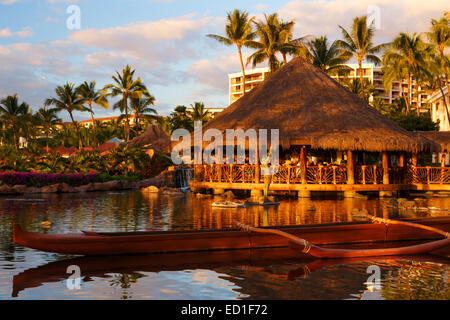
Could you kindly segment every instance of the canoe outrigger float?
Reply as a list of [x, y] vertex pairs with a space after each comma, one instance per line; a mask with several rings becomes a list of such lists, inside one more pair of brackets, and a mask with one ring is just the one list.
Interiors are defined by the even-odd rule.
[[[299, 254], [305, 254], [315, 258], [346, 258], [380, 256], [407, 255], [430, 253], [439, 250], [447, 250], [450, 246], [450, 219], [446, 218], [403, 221], [384, 219], [368, 216], [371, 222], [305, 226], [294, 226], [280, 227], [276, 229], [250, 227], [237, 222], [238, 229], [198, 231], [130, 232], [115, 232], [109, 233], [84, 231], [78, 234], [43, 234], [24, 231], [18, 224], [14, 224], [14, 243], [27, 247], [43, 251], [67, 254], [95, 256], [102, 255], [114, 255], [156, 253], [233, 250], [238, 249], [290, 247], [298, 250]], [[364, 243], [369, 244], [406, 240], [421, 241], [422, 243], [404, 247], [376, 248], [353, 249], [329, 248], [323, 246], [332, 244], [353, 245]]]

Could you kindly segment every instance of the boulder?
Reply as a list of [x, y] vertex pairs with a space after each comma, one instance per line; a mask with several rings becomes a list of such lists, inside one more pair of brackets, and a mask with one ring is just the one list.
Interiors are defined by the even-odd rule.
[[85, 192], [92, 191], [92, 183], [90, 183], [90, 184], [78, 186], [73, 188], [73, 191], [76, 192]]
[[41, 189], [42, 188], [32, 187], [28, 187], [24, 190], [24, 194], [37, 194], [42, 192]]
[[61, 183], [59, 186], [59, 192], [64, 193], [69, 193], [74, 192], [74, 188], [68, 184], [66, 183]]
[[54, 185], [45, 186], [41, 188], [41, 193], [57, 193], [59, 191], [60, 185], [61, 184], [52, 184]]
[[25, 191], [27, 187], [26, 185], [14, 185], [12, 188], [13, 191], [17, 194], [23, 194]]
[[158, 193], [159, 192], [159, 188], [155, 186], [150, 186], [142, 189], [140, 189], [144, 192], [154, 193]]
[[0, 194], [14, 194], [17, 192], [13, 189], [15, 188], [10, 187], [7, 185], [1, 185], [0, 188]]
[[112, 180], [114, 181], [110, 181], [102, 183], [92, 183], [92, 191], [104, 191], [121, 190], [122, 188], [122, 181], [118, 180]]

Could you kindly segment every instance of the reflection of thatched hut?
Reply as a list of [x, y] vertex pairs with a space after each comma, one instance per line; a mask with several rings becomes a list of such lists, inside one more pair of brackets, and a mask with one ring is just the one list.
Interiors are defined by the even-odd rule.
[[[301, 58], [296, 58], [274, 73], [260, 85], [234, 103], [213, 119], [203, 126], [203, 132], [209, 129], [217, 129], [224, 133], [226, 129], [279, 129], [282, 153], [290, 155], [297, 152], [298, 163], [294, 164], [295, 170], [281, 167], [279, 173], [274, 177], [272, 189], [289, 190], [394, 190], [395, 188], [385, 186], [396, 180], [395, 184], [404, 183], [392, 176], [394, 171], [388, 167], [395, 159], [403, 171], [409, 154], [415, 160], [417, 153], [438, 150], [439, 146], [422, 136], [417, 135], [402, 128], [397, 124], [382, 115], [360, 98], [343, 87], [324, 73]], [[258, 188], [262, 181], [259, 176], [259, 166], [257, 163], [252, 177], [234, 181], [232, 177], [244, 175], [228, 170], [239, 170], [234, 167], [230, 169], [225, 165], [214, 169], [205, 165], [201, 168], [197, 166], [196, 180], [193, 184], [199, 187], [245, 188], [250, 189]], [[307, 168], [307, 155], [317, 152], [331, 156]], [[373, 153], [381, 153], [381, 166], [377, 163], [363, 163], [367, 152], [374, 159]], [[366, 187], [352, 188], [337, 185], [362, 185]], [[334, 185], [325, 188], [323, 184]], [[285, 185], [279, 186], [277, 182]]]
[[145, 132], [141, 135], [135, 138], [128, 142], [128, 145], [131, 146], [139, 145], [146, 149], [152, 149], [158, 152], [166, 153], [170, 152], [171, 142], [170, 138], [163, 130], [159, 124], [153, 124], [148, 126]]

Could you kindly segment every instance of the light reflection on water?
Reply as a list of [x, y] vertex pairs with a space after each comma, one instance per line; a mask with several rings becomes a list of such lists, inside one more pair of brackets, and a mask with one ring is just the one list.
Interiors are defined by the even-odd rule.
[[[237, 264], [195, 265], [183, 266], [173, 269], [162, 266], [148, 268], [148, 263], [130, 264], [128, 270], [117, 272], [105, 266], [102, 274], [85, 277], [80, 290], [68, 290], [64, 280], [67, 275], [60, 270], [54, 277], [44, 277], [43, 282], [31, 287], [28, 279], [24, 288], [17, 293], [18, 298], [29, 299], [358, 299], [368, 297], [386, 299], [449, 299], [448, 276], [450, 261], [411, 257], [407, 260], [397, 259], [378, 261], [354, 261], [323, 267], [310, 273], [308, 277], [297, 276], [308, 263], [304, 261], [243, 261]], [[41, 252], [12, 244], [12, 222], [18, 222], [28, 230], [51, 233], [68, 233], [82, 230], [117, 231], [203, 229], [217, 229], [234, 227], [233, 221], [237, 220], [255, 226], [314, 224], [352, 221], [351, 209], [366, 209], [372, 214], [383, 217], [448, 215], [448, 212], [424, 212], [416, 213], [383, 208], [378, 199], [368, 200], [355, 199], [333, 200], [285, 199], [276, 207], [253, 207], [242, 209], [212, 209], [211, 204], [215, 199], [200, 199], [191, 195], [175, 197], [131, 191], [127, 192], [48, 195], [0, 198], [0, 299], [10, 299], [13, 291], [13, 276], [21, 274], [34, 274], [28, 270], [39, 267], [36, 272], [41, 275], [47, 266], [59, 261], [66, 261], [67, 256]], [[364, 284], [369, 276], [365, 271], [370, 264], [379, 264], [383, 272], [381, 292], [369, 292]], [[450, 208], [450, 198], [426, 198], [424, 205], [445, 209]], [[53, 227], [47, 230], [40, 227], [41, 221], [52, 221]], [[88, 264], [90, 260], [81, 260]]]

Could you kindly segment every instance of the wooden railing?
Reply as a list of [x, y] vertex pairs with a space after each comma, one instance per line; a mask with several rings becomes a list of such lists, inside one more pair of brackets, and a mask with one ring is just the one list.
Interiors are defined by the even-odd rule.
[[407, 178], [409, 183], [418, 184], [450, 184], [450, 167], [416, 167], [410, 166], [412, 167], [408, 167], [408, 171]]
[[[300, 166], [279, 166], [278, 171], [272, 178], [272, 183], [281, 184], [301, 184], [303, 176], [308, 184], [347, 184], [347, 167], [335, 165], [321, 166], [307, 166], [304, 175]], [[257, 169], [256, 165], [214, 164], [209, 165], [195, 165], [194, 180], [198, 182], [245, 183], [256, 183], [256, 176]], [[388, 170], [390, 184], [450, 184], [450, 168], [444, 167], [393, 167]], [[383, 184], [383, 176], [384, 172], [382, 167], [371, 165], [363, 165], [359, 166], [355, 166], [355, 184]], [[263, 176], [261, 176], [258, 183], [263, 183]]]

